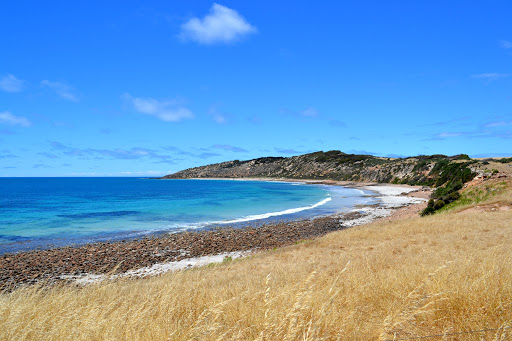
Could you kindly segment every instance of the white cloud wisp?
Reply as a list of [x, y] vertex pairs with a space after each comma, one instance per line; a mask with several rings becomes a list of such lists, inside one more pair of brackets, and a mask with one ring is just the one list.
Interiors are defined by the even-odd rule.
[[507, 49], [508, 49], [512, 48], [512, 41], [502, 40], [500, 43], [501, 47]]
[[482, 79], [491, 81], [496, 80], [501, 78], [505, 78], [509, 76], [508, 74], [500, 73], [484, 73], [480, 74], [475, 74], [471, 76], [473, 78]]
[[23, 88], [26, 82], [17, 78], [14, 75], [10, 74], [7, 75], [0, 79], [0, 89], [4, 91], [13, 93], [18, 92], [20, 92]]
[[14, 115], [9, 112], [0, 112], [0, 124], [6, 124], [10, 125], [17, 126], [27, 127], [31, 125], [31, 123], [27, 118], [19, 116]]
[[183, 106], [176, 100], [166, 101], [161, 101], [151, 98], [145, 98], [133, 97], [129, 94], [124, 94], [122, 98], [131, 104], [137, 112], [148, 115], [157, 117], [159, 119], [166, 122], [178, 122], [186, 119], [190, 119], [194, 118], [193, 113], [187, 108]]
[[59, 82], [55, 82], [47, 80], [43, 80], [42, 82], [41, 80], [41, 86], [44, 87], [49, 88], [53, 90], [61, 97], [67, 100], [77, 102], [78, 100], [77, 96], [73, 93], [73, 89], [68, 85], [64, 83]]

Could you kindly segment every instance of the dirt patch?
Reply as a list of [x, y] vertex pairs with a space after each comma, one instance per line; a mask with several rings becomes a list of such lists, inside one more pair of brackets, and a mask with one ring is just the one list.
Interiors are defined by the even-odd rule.
[[493, 204], [479, 205], [466, 208], [459, 211], [459, 213], [464, 212], [464, 213], [473, 212], [490, 212], [507, 211], [512, 210], [512, 204], [506, 203], [495, 203]]
[[432, 192], [433, 191], [429, 188], [423, 188], [418, 190], [404, 194], [401, 195], [404, 196], [415, 197], [417, 198], [430, 199]]
[[384, 217], [377, 220], [378, 221], [388, 221], [412, 218], [418, 217], [421, 211], [427, 207], [427, 202], [423, 203], [415, 204], [408, 206], [404, 207], [394, 210], [390, 216]]

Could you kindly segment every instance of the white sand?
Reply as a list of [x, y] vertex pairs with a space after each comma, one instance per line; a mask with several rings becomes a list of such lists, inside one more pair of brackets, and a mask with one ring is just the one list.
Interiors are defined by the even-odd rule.
[[134, 270], [130, 270], [124, 273], [113, 275], [107, 275], [103, 274], [99, 275], [95, 274], [71, 275], [64, 275], [60, 276], [61, 279], [70, 280], [77, 284], [82, 285], [98, 282], [110, 279], [133, 277], [142, 277], [159, 275], [169, 271], [175, 271], [208, 265], [208, 264], [221, 263], [228, 258], [235, 259], [244, 257], [251, 253], [248, 251], [235, 251], [237, 252], [232, 252], [185, 259], [179, 261], [153, 264], [151, 267], [145, 267]]
[[379, 185], [376, 185], [372, 186], [364, 186], [363, 188], [368, 190], [377, 192], [382, 195], [385, 196], [395, 196], [400, 195], [404, 193], [409, 193], [413, 191], [414, 191], [419, 189], [415, 187], [406, 186], [408, 187], [402, 186], [395, 186]]
[[369, 206], [354, 209], [350, 212], [359, 212], [363, 214], [363, 216], [359, 218], [348, 220], [339, 219], [343, 226], [350, 227], [369, 223], [377, 219], [391, 215], [394, 209], [427, 201], [426, 199], [406, 196], [401, 195], [412, 192], [418, 189], [413, 187], [391, 186], [384, 186], [376, 185], [374, 186], [365, 186], [360, 188], [378, 193], [376, 197], [381, 201], [380, 205]]
[[365, 186], [364, 189], [372, 191], [379, 193], [380, 194], [376, 197], [381, 200], [383, 207], [388, 208], [397, 208], [409, 205], [426, 201], [426, 199], [411, 197], [401, 195], [415, 191], [418, 188], [410, 187], [386, 186]]
[[137, 277], [152, 276], [167, 272], [168, 271], [175, 271], [189, 268], [202, 266], [214, 263], [222, 263], [226, 259], [234, 259], [246, 256], [249, 252], [237, 251], [235, 252], [225, 253], [200, 257], [184, 259], [176, 262], [158, 263], [151, 266], [125, 272], [126, 273], [121, 274], [122, 277]]

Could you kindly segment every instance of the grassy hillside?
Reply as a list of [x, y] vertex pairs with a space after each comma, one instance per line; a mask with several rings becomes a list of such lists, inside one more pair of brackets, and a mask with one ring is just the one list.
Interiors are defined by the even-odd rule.
[[[330, 234], [324, 237], [277, 250], [257, 254], [247, 259], [145, 279], [119, 281], [88, 286], [83, 288], [65, 287], [40, 289], [31, 287], [0, 295], [0, 340], [98, 340], [111, 339], [148, 340], [325, 340], [393, 340], [439, 334], [502, 328], [506, 329], [447, 336], [445, 340], [510, 340], [512, 320], [512, 198], [509, 182], [504, 187], [497, 193], [470, 206], [458, 207], [432, 216], [394, 221], [383, 221]], [[486, 188], [485, 182], [471, 188]]]

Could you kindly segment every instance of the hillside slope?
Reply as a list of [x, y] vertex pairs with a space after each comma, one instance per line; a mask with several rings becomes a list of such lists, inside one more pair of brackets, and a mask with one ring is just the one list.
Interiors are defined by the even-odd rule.
[[237, 160], [188, 169], [162, 177], [165, 179], [210, 178], [245, 178], [249, 177], [266, 178], [322, 179], [368, 182], [422, 184], [429, 185], [432, 179], [437, 178], [446, 166], [456, 163], [466, 166], [472, 165], [471, 169], [478, 168], [479, 161], [469, 159], [466, 155], [458, 155], [450, 157], [443, 155], [420, 156], [396, 159], [378, 157], [367, 155], [348, 154], [338, 151], [323, 151], [286, 158], [282, 157], [267, 157], [244, 161]]

